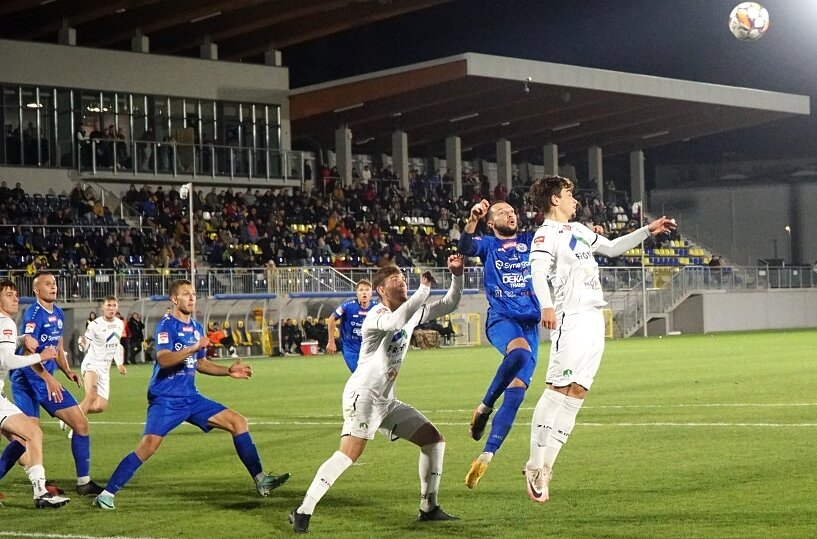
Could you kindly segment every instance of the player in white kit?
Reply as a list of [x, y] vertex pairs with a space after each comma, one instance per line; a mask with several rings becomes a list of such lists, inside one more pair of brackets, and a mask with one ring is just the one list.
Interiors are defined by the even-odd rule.
[[[11, 280], [1, 280], [0, 285], [0, 432], [11, 441], [4, 449], [0, 458], [0, 479], [5, 476], [24, 452], [29, 458], [29, 467], [25, 470], [33, 487], [34, 505], [38, 508], [58, 508], [69, 502], [68, 498], [48, 493], [43, 462], [42, 433], [38, 423], [21, 412], [5, 395], [5, 381], [10, 370], [37, 364], [57, 357], [56, 347], [47, 347], [39, 354], [15, 355], [16, 348], [22, 345], [22, 339], [19, 343], [16, 325], [13, 319], [19, 308], [17, 287]], [[29, 335], [22, 338], [34, 341]], [[30, 342], [31, 347], [36, 346], [36, 342]]]
[[79, 340], [80, 350], [87, 350], [81, 368], [86, 395], [79, 405], [85, 415], [106, 411], [110, 395], [110, 369], [112, 360], [116, 363], [120, 375], [128, 374], [124, 362], [124, 351], [121, 345], [120, 340], [124, 330], [124, 321], [115, 316], [118, 309], [118, 299], [113, 296], [108, 296], [103, 301], [101, 307], [102, 315], [89, 323], [84, 334]]
[[669, 232], [676, 228], [675, 221], [662, 217], [631, 233], [611, 241], [580, 223], [568, 222], [575, 216], [577, 203], [573, 196], [573, 184], [568, 178], [549, 176], [535, 180], [529, 191], [530, 200], [535, 207], [544, 212], [546, 219], [533, 237], [530, 255], [534, 289], [542, 309], [542, 327], [550, 330], [551, 349], [546, 376], [546, 387], [535, 408], [532, 423], [530, 456], [525, 469], [528, 496], [536, 502], [543, 503], [549, 499], [548, 486], [556, 457], [572, 431], [579, 410], [599, 368], [604, 348], [605, 329], [602, 308], [605, 304], [594, 252], [609, 257], [619, 256], [651, 236]]
[[339, 449], [319, 468], [301, 505], [290, 513], [289, 517], [296, 533], [308, 532], [309, 520], [316, 505], [342, 473], [358, 459], [369, 442], [378, 430], [391, 440], [403, 438], [420, 447], [419, 471], [421, 484], [420, 521], [457, 520], [439, 507], [437, 497], [442, 472], [445, 442], [441, 433], [421, 412], [395, 398], [394, 385], [407, 352], [413, 331], [416, 326], [452, 312], [458, 307], [462, 293], [464, 265], [462, 256], [455, 255], [448, 257], [448, 268], [452, 275], [451, 285], [446, 295], [438, 301], [426, 303], [434, 280], [429, 271], [423, 274], [419, 288], [408, 299], [405, 275], [395, 266], [380, 268], [372, 281], [382, 303], [367, 314], [362, 326], [362, 341], [358, 365], [346, 384], [343, 395], [343, 424]]

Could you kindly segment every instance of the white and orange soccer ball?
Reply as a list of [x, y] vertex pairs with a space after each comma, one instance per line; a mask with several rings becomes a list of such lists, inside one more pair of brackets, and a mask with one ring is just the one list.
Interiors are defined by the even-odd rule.
[[764, 36], [768, 30], [770, 21], [768, 10], [756, 2], [743, 2], [736, 6], [732, 11], [729, 18], [729, 28], [731, 32], [737, 39], [745, 41], [752, 41], [757, 40]]

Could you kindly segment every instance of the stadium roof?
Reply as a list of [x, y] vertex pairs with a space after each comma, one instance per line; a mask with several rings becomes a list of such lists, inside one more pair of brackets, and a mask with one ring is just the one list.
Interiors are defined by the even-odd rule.
[[465, 156], [489, 158], [495, 155], [495, 142], [503, 137], [511, 141], [513, 152], [527, 152], [540, 162], [542, 145], [550, 141], [558, 144], [561, 153], [573, 153], [598, 145], [609, 155], [656, 147], [799, 115], [810, 114], [809, 98], [804, 96], [480, 54], [468, 53], [296, 89], [291, 92], [291, 116], [294, 147], [300, 139], [316, 139], [333, 148], [335, 128], [345, 123], [352, 131], [355, 153], [391, 153], [391, 134], [398, 129], [406, 131], [413, 155], [444, 155], [445, 137], [458, 134]]
[[271, 48], [279, 49], [366, 25], [447, 2], [451, 0], [289, 0], [7, 0], [0, 3], [0, 35], [7, 39], [49, 41], [55, 41], [59, 30], [65, 24], [77, 30], [77, 43], [82, 46], [129, 49], [131, 38], [139, 31], [150, 38], [151, 53], [198, 56], [199, 46], [206, 38], [219, 45], [219, 58], [226, 60], [250, 60], [263, 58], [263, 53]]

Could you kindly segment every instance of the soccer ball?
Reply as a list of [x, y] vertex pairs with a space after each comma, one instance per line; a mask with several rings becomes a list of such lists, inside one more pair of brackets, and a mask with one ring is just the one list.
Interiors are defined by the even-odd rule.
[[731, 32], [738, 40], [751, 41], [757, 40], [764, 36], [769, 27], [769, 15], [767, 9], [755, 2], [743, 2], [735, 7], [732, 11], [729, 18], [729, 28]]

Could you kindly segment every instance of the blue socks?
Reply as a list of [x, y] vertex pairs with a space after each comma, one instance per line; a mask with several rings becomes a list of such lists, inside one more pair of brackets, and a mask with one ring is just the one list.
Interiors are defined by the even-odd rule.
[[77, 477], [85, 477], [90, 475], [90, 439], [88, 435], [82, 436], [75, 433], [74, 434], [71, 441], [71, 449], [75, 462]]
[[124, 487], [143, 463], [133, 451], [125, 457], [119, 464], [110, 478], [105, 488], [109, 493], [114, 494], [119, 490]]
[[245, 466], [253, 478], [263, 471], [261, 461], [256, 447], [248, 431], [233, 438], [236, 451], [241, 461]]
[[25, 446], [17, 440], [13, 440], [7, 445], [0, 456], [0, 479], [2, 479], [13, 467], [26, 450]]
[[484, 452], [496, 453], [511, 429], [518, 411], [525, 397], [526, 387], [510, 387], [505, 390], [502, 404], [493, 418], [490, 433], [486, 441]]
[[530, 357], [531, 352], [523, 348], [516, 348], [507, 354], [498, 368], [494, 378], [491, 383], [483, 400], [483, 404], [491, 408], [514, 379], [519, 371]]

